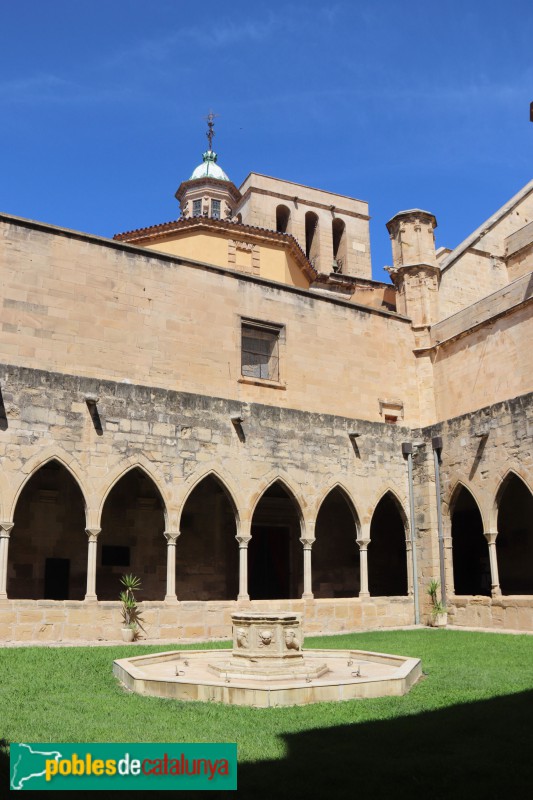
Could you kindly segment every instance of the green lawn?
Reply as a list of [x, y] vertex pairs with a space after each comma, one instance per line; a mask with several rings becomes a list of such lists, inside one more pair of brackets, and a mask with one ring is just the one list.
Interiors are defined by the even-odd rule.
[[[306, 639], [306, 646], [368, 649], [421, 657], [425, 676], [405, 697], [364, 700], [290, 708], [257, 710], [141, 697], [124, 691], [112, 676], [111, 666], [115, 658], [173, 648], [137, 645], [120, 647], [0, 649], [0, 735], [9, 741], [150, 742], [237, 741], [239, 754], [239, 797], [262, 798], [420, 798], [496, 798], [527, 796], [533, 789], [533, 637], [422, 629]], [[5, 759], [0, 797], [7, 781]]]

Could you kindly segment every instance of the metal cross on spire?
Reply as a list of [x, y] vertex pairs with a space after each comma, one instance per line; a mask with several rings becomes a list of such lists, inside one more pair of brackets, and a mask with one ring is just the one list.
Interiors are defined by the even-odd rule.
[[208, 140], [209, 146], [209, 150], [212, 151], [212, 140], [215, 135], [214, 128], [214, 119], [219, 115], [213, 113], [211, 109], [208, 114], [205, 118], [208, 124], [208, 130], [206, 134]]

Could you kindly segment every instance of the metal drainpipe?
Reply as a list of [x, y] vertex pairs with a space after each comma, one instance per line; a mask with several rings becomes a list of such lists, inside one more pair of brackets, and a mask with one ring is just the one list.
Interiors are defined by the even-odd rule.
[[418, 586], [417, 557], [416, 547], [415, 526], [414, 491], [413, 484], [413, 476], [412, 457], [413, 445], [410, 443], [402, 443], [402, 454], [407, 455], [408, 463], [409, 503], [410, 507], [410, 525], [413, 575], [413, 593], [415, 616], [415, 624], [420, 625], [420, 616]]
[[439, 453], [442, 449], [442, 437], [437, 436], [432, 438], [432, 444], [434, 457], [437, 515], [440, 570], [441, 598], [443, 606], [446, 606], [446, 584], [445, 561], [444, 542], [442, 520], [441, 497], [440, 468], [439, 457]]

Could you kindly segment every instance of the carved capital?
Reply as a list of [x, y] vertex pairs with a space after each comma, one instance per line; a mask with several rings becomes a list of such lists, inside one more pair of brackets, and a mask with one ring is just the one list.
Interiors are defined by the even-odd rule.
[[314, 545], [315, 539], [313, 538], [300, 538], [300, 542], [302, 543], [304, 550], [311, 550], [313, 543]]
[[165, 531], [164, 536], [167, 541], [167, 546], [176, 546], [177, 540], [181, 533], [181, 531]]
[[238, 543], [240, 548], [247, 548], [249, 542], [252, 537], [248, 535], [249, 536], [243, 535], [238, 535], [235, 537]]
[[101, 528], [86, 528], [85, 530], [89, 540], [89, 542], [96, 542], [101, 531]]
[[0, 538], [9, 538], [11, 531], [14, 526], [14, 522], [0, 522]]
[[495, 545], [497, 536], [498, 536], [498, 532], [497, 531], [493, 531], [491, 532], [484, 532], [484, 535], [489, 545]]

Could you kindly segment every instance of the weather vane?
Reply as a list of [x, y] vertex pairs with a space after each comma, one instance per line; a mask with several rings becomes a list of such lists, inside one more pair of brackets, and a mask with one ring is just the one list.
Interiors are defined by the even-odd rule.
[[214, 128], [214, 119], [220, 115], [215, 114], [210, 110], [206, 118], [208, 125], [208, 130], [206, 134], [208, 140], [209, 146], [209, 150], [212, 151], [212, 140], [215, 135]]

